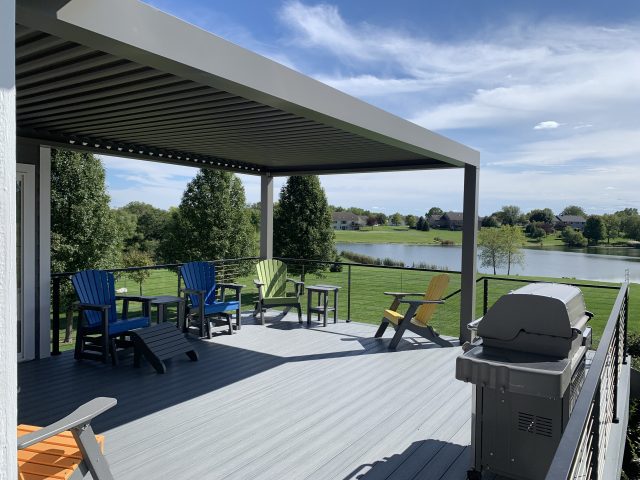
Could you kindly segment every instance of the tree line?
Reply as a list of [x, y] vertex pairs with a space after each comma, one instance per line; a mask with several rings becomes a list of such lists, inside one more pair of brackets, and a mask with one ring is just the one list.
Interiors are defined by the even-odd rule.
[[[260, 204], [246, 204], [245, 191], [240, 179], [231, 172], [201, 168], [185, 188], [179, 205], [166, 211], [142, 202], [132, 202], [120, 208], [111, 208], [105, 180], [105, 171], [100, 159], [89, 153], [53, 150], [51, 182], [51, 248], [52, 272], [73, 272], [85, 269], [127, 267], [177, 263], [195, 260], [210, 260], [258, 256], [258, 234], [260, 219]], [[278, 256], [330, 261], [337, 257], [328, 201], [317, 176], [290, 177], [280, 192], [280, 200], [274, 207], [274, 254]], [[141, 285], [148, 273], [144, 270], [129, 275]]]

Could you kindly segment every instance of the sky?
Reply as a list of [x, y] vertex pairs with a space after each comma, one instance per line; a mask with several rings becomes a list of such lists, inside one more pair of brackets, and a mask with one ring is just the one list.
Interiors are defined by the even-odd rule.
[[[445, 2], [418, 0], [358, 0], [322, 2], [295, 0], [174, 0], [148, 0], [148, 4], [411, 121], [481, 151], [479, 214], [485, 215], [513, 203], [525, 210], [549, 207], [558, 213], [569, 204], [581, 205], [588, 213], [612, 212], [628, 207], [640, 208], [640, 4], [637, 0], [601, 1], [449, 0]], [[321, 176], [329, 204], [419, 215], [435, 205], [447, 210], [461, 210], [463, 179], [460, 169], [441, 172], [410, 172]], [[121, 206], [136, 199], [164, 208], [178, 205], [185, 185], [197, 173], [193, 168], [103, 157], [113, 206]], [[241, 176], [249, 202], [259, 201], [259, 177]], [[285, 179], [276, 179], [275, 187], [278, 191]]]

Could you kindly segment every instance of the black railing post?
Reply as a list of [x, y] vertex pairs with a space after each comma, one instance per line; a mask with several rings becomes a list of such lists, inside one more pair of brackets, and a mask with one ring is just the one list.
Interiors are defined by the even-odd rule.
[[351, 265], [349, 265], [348, 268], [348, 276], [347, 295], [347, 322], [351, 322]]
[[488, 308], [488, 303], [489, 283], [489, 279], [490, 278], [486, 277], [483, 280], [483, 316], [487, 314]]
[[180, 268], [178, 268], [177, 275], [177, 296], [179, 297], [181, 294], [181, 285], [182, 281], [181, 276], [181, 272]]
[[59, 333], [60, 335], [60, 277], [53, 277], [53, 298], [52, 302], [53, 306], [53, 313], [52, 328], [53, 332], [52, 339], [52, 355], [60, 355]]

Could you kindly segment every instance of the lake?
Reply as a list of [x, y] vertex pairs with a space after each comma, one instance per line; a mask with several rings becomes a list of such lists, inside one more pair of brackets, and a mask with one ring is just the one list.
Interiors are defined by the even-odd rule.
[[[511, 274], [534, 276], [563, 277], [599, 281], [622, 282], [625, 277], [625, 270], [629, 269], [630, 281], [640, 282], [640, 249], [618, 248], [606, 248], [571, 250], [560, 247], [552, 249], [523, 249], [525, 260], [524, 266], [514, 265], [511, 269]], [[459, 272], [461, 266], [461, 246], [393, 244], [375, 244], [343, 243], [337, 242], [338, 252], [346, 250], [379, 258], [387, 257], [404, 262], [408, 266], [415, 262], [423, 262]], [[478, 264], [479, 271], [483, 273], [493, 273], [492, 269], [482, 267]], [[506, 274], [506, 267], [497, 270], [497, 274]]]

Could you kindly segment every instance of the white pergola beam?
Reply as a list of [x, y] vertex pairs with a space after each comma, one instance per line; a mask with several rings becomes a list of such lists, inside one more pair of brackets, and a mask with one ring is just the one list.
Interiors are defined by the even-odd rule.
[[16, 247], [16, 105], [15, 76], [15, 0], [0, 0], [0, 79], [0, 480], [15, 480], [17, 476], [16, 427], [17, 423], [17, 306]]

